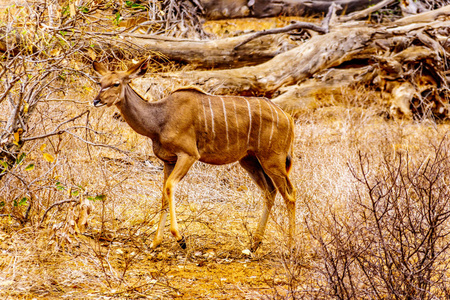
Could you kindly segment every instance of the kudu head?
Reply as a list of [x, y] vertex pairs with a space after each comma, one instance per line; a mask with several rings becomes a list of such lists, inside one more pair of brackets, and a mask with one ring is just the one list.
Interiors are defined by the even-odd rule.
[[93, 101], [93, 105], [97, 107], [105, 105], [109, 106], [116, 105], [123, 101], [125, 96], [125, 87], [130, 81], [132, 79], [145, 74], [148, 66], [148, 59], [145, 59], [130, 67], [127, 71], [109, 71], [105, 66], [100, 63], [96, 62], [93, 63], [93, 67], [96, 73], [98, 73], [101, 77], [99, 83], [101, 88], [98, 95]]

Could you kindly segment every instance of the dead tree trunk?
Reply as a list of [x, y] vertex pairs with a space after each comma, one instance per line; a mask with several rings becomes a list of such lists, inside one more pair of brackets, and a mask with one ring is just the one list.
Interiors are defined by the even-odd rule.
[[[344, 69], [356, 67], [360, 68], [348, 73], [349, 77], [342, 88], [348, 87], [355, 83], [360, 83], [379, 88], [382, 95], [387, 95], [391, 113], [395, 115], [411, 116], [415, 111], [421, 114], [431, 110], [434, 115], [444, 116], [448, 114], [446, 91], [447, 87], [446, 72], [450, 46], [446, 38], [450, 30], [450, 21], [430, 21], [450, 15], [450, 5], [432, 12], [427, 12], [417, 16], [404, 18], [387, 26], [370, 26], [360, 22], [353, 26], [340, 25], [334, 27], [328, 34], [315, 36], [303, 44], [278, 55], [262, 64], [234, 69], [206, 71], [197, 71], [160, 74], [151, 80], [140, 79], [133, 82], [151, 95], [153, 84], [168, 82], [179, 82], [175, 85], [196, 85], [207, 91], [218, 94], [262, 95], [270, 97], [283, 108], [295, 114], [310, 106], [305, 104], [305, 99], [317, 99], [318, 93], [310, 87], [324, 82], [317, 79], [334, 68]], [[411, 91], [415, 91], [406, 95], [403, 91]], [[308, 97], [306, 90], [312, 91]], [[333, 88], [337, 88], [336, 84], [332, 84]], [[405, 82], [411, 83], [406, 87]]]
[[[183, 84], [187, 83], [194, 84], [205, 90], [220, 94], [265, 95], [269, 97], [281, 87], [294, 84], [300, 82], [325, 69], [339, 65], [358, 56], [362, 52], [371, 54], [373, 49], [366, 50], [367, 43], [368, 45], [377, 29], [368, 27], [357, 27], [359, 28], [340, 29], [321, 36], [315, 36], [302, 45], [280, 54], [266, 62], [255, 66], [232, 69], [212, 71], [198, 71], [181, 73], [161, 74], [161, 78], [169, 78], [173, 80], [178, 80]], [[150, 87], [150, 80], [144, 79], [135, 80], [135, 84], [146, 90]]]
[[158, 52], [172, 61], [184, 63], [203, 68], [236, 68], [251, 65], [257, 65], [266, 62], [280, 53], [292, 49], [298, 45], [289, 40], [288, 36], [284, 34], [268, 35], [256, 40], [251, 41], [238, 48], [235, 47], [246, 40], [249, 35], [244, 35], [230, 38], [214, 40], [184, 40], [161, 37], [150, 37], [134, 35], [129, 35], [125, 37], [127, 41], [139, 46], [146, 53], [151, 53]]

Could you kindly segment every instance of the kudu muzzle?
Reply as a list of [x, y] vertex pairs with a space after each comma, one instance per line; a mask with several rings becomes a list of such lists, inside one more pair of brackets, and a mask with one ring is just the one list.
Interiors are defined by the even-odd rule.
[[100, 107], [106, 105], [105, 103], [102, 103], [100, 99], [99, 100], [100, 96], [100, 95], [102, 91], [100, 91], [97, 96], [93, 101], [94, 108], [95, 107]]

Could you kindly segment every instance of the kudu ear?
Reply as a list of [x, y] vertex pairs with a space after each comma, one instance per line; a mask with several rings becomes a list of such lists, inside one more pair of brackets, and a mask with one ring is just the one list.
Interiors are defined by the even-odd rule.
[[102, 76], [106, 74], [107, 72], [108, 74], [108, 71], [106, 67], [102, 64], [95, 61], [93, 63], [93, 68], [95, 72]]
[[127, 74], [130, 79], [132, 79], [137, 77], [142, 76], [146, 73], [148, 66], [148, 59], [144, 59], [132, 66], [127, 70]]

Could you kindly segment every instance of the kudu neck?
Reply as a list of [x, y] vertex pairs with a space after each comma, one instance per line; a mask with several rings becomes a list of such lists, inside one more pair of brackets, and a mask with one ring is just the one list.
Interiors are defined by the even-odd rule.
[[158, 137], [160, 130], [160, 120], [163, 114], [163, 109], [159, 102], [150, 103], [145, 100], [127, 83], [124, 88], [124, 97], [123, 101], [119, 102], [117, 106], [125, 120], [137, 133], [153, 138]]

